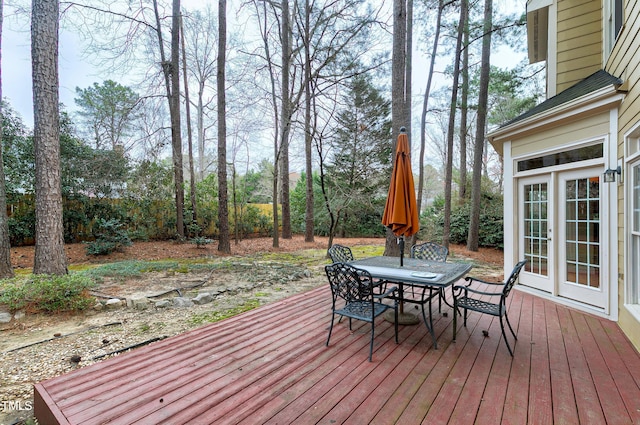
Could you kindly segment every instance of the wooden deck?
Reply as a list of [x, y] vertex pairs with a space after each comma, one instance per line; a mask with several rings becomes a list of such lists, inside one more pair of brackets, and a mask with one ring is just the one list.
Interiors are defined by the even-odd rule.
[[[41, 424], [156, 424], [289, 424], [338, 423], [361, 424], [580, 424], [640, 424], [640, 356], [615, 323], [587, 315], [514, 290], [508, 311], [519, 338], [512, 359], [500, 337], [499, 321], [472, 312], [466, 330], [460, 319], [457, 343], [452, 343], [451, 311], [447, 306], [448, 317], [433, 313], [439, 346], [436, 351], [424, 325], [400, 327], [400, 345], [393, 342], [393, 326], [378, 320], [372, 364], [368, 362], [369, 326], [355, 322], [352, 334], [345, 322], [335, 325], [330, 347], [325, 347], [330, 314], [330, 292], [326, 286], [181, 335], [35, 385], [35, 414]], [[489, 330], [489, 338], [484, 338], [482, 330]]]

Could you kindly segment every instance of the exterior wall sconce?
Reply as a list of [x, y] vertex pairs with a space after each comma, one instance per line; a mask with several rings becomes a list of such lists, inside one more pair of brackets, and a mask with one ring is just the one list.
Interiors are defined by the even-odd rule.
[[620, 183], [622, 180], [622, 171], [621, 166], [617, 166], [617, 168], [615, 169], [608, 169], [604, 172], [603, 181], [607, 183], [611, 183], [616, 182], [616, 174], [621, 177], [619, 177]]

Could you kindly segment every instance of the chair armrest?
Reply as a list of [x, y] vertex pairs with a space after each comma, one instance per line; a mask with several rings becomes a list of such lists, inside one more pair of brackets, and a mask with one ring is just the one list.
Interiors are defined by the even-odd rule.
[[468, 283], [466, 286], [468, 286], [474, 282], [474, 281], [479, 282], [484, 284], [495, 285], [504, 285], [504, 282], [492, 282], [488, 281], [478, 278], [468, 276], [464, 278]]
[[388, 289], [383, 293], [374, 295], [374, 298], [378, 298], [380, 299], [388, 297], [391, 295], [396, 293], [398, 289], [397, 287], [392, 287]]
[[502, 295], [502, 292], [492, 292], [482, 291], [472, 288], [471, 288], [466, 285], [455, 285], [454, 287], [453, 285], [453, 290], [459, 292], [463, 290], [466, 292], [471, 292], [475, 294], [485, 295], [490, 296], [498, 296]]

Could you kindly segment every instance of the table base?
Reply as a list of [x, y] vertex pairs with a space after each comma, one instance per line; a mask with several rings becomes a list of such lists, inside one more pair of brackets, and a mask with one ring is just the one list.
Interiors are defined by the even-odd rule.
[[[398, 311], [398, 325], [416, 325], [421, 322], [417, 315], [410, 313], [406, 312], [402, 312]], [[387, 310], [384, 315], [384, 319], [390, 323], [394, 323], [395, 317], [394, 311], [390, 310]]]

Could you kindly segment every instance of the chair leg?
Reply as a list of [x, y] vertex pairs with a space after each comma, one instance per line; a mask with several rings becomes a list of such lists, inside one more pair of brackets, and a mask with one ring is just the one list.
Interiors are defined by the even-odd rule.
[[515, 340], [517, 340], [517, 337], [511, 325], [507, 314], [505, 310], [505, 312], [504, 315], [507, 323], [512, 334]]
[[326, 346], [329, 346], [329, 343], [332, 332], [332, 329], [334, 324], [334, 320], [335, 314], [332, 314], [331, 322], [328, 337], [326, 342]]
[[394, 322], [395, 340], [396, 344], [399, 344], [398, 333], [398, 304], [397, 300], [395, 300], [394, 313]]
[[454, 293], [453, 302], [454, 309], [453, 316], [453, 337], [452, 341], [454, 342], [456, 341], [457, 323], [457, 318], [458, 314], [457, 313], [458, 311], [457, 300]]
[[371, 338], [370, 345], [369, 362], [373, 361], [372, 360], [372, 355], [374, 342], [375, 324], [374, 325], [375, 320], [374, 318], [371, 323]]
[[500, 316], [500, 322], [502, 334], [506, 345], [508, 349], [511, 356], [512, 358], [513, 356], [513, 352], [507, 339], [504, 327], [503, 320], [502, 316]]
[[430, 292], [429, 303], [429, 319], [428, 323], [427, 321], [424, 304], [426, 303], [421, 303], [422, 309], [422, 314], [424, 322], [432, 337], [434, 349], [437, 349], [437, 341], [433, 327], [432, 312], [432, 301], [433, 297], [430, 295], [432, 295]]

